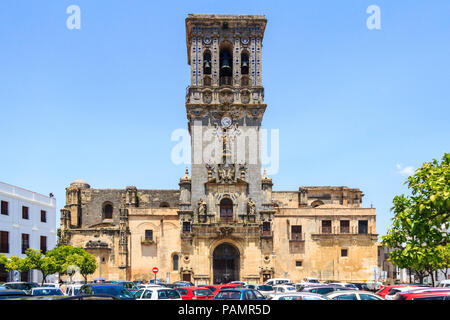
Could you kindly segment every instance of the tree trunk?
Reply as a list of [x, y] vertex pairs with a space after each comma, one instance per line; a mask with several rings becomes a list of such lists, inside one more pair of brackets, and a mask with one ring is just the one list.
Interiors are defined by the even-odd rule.
[[86, 285], [87, 283], [87, 275], [83, 275], [85, 282]]
[[44, 286], [45, 281], [47, 277], [48, 276], [43, 274], [43, 277], [42, 284], [40, 285]]

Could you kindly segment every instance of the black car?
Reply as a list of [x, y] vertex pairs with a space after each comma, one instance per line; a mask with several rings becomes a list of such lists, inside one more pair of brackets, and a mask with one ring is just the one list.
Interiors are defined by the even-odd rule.
[[84, 284], [80, 289], [78, 293], [79, 296], [96, 295], [110, 295], [122, 300], [135, 300], [134, 295], [122, 285], [118, 284]]
[[350, 290], [354, 290], [352, 289], [341, 286], [331, 285], [323, 285], [321, 286], [310, 286], [301, 288], [299, 291], [304, 292], [309, 292], [324, 295], [334, 291]]
[[0, 300], [7, 299], [19, 298], [25, 296], [27, 296], [27, 293], [23, 290], [5, 289], [1, 289], [0, 292]]

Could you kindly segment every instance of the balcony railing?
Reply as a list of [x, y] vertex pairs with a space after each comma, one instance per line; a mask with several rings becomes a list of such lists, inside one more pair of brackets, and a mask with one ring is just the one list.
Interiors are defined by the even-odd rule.
[[305, 241], [305, 233], [291, 233], [291, 235], [289, 241], [292, 242], [300, 242]]
[[156, 239], [150, 238], [151, 237], [147, 237], [143, 236], [145, 237], [141, 237], [141, 244], [144, 245], [151, 245], [156, 244]]

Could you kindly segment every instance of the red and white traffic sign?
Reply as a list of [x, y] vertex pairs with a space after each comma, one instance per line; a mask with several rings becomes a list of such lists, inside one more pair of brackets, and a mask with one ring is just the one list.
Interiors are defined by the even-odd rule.
[[157, 267], [154, 267], [152, 270], [153, 273], [156, 274], [160, 271], [159, 270]]

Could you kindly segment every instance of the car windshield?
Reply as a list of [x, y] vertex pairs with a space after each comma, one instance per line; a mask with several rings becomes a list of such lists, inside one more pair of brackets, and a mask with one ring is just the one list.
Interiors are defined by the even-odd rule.
[[5, 287], [13, 289], [24, 290], [29, 290], [35, 287], [38, 287], [38, 284], [32, 283], [8, 283], [10, 284], [5, 284]]
[[296, 291], [295, 287], [286, 287], [286, 290], [289, 291]]
[[199, 289], [201, 290], [196, 290], [194, 291], [194, 295], [198, 296], [203, 295], [210, 295], [213, 293], [208, 289]]
[[226, 290], [227, 291], [222, 291], [218, 293], [216, 297], [219, 299], [228, 300], [233, 300], [240, 299], [241, 295], [242, 294], [238, 291]]
[[161, 299], [176, 299], [180, 298], [180, 294], [175, 290], [171, 289], [167, 289], [165, 290], [158, 290], [158, 298]]
[[63, 295], [62, 291], [59, 289], [48, 288], [44, 289], [34, 289], [32, 293], [33, 296], [48, 296], [52, 295], [56, 296]]
[[187, 295], [188, 293], [188, 291], [186, 289], [178, 288], [174, 290], [176, 290], [180, 295]]
[[273, 287], [268, 285], [261, 285], [260, 287], [259, 285], [257, 289], [261, 291], [273, 291]]
[[122, 298], [133, 298], [133, 295], [121, 286], [96, 286], [94, 290], [95, 290], [95, 294], [108, 294]]

